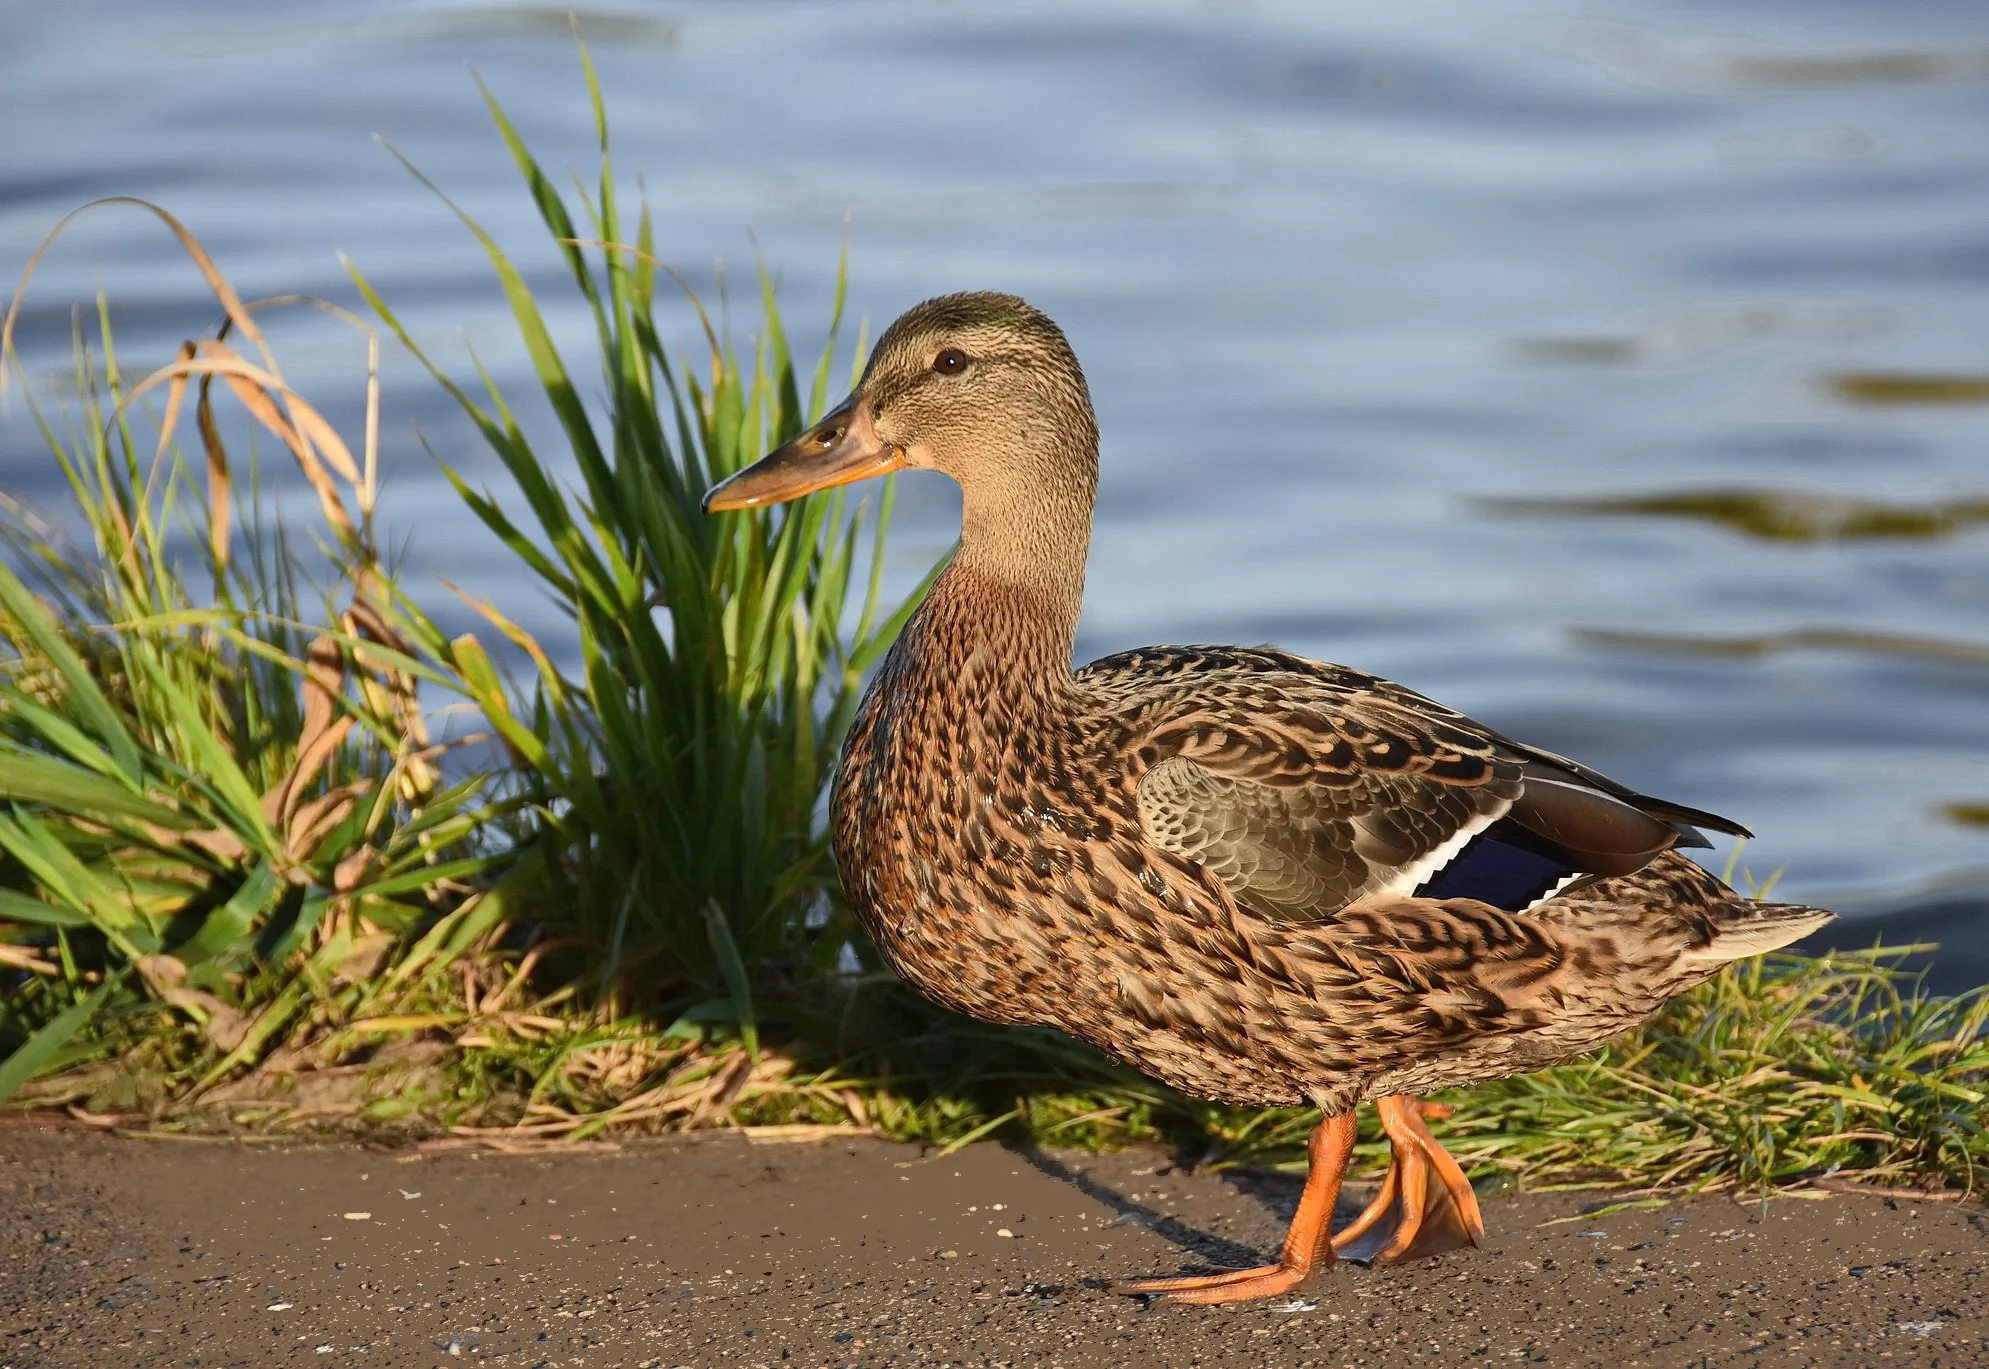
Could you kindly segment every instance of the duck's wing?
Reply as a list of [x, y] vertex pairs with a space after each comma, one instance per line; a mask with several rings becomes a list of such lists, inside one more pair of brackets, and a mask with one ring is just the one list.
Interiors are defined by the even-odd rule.
[[1704, 843], [1695, 827], [1745, 833], [1724, 818], [1645, 797], [1560, 757], [1509, 740], [1455, 711], [1377, 677], [1264, 649], [1168, 648], [1130, 652], [1098, 661], [1078, 675], [1118, 724], [1114, 735], [1137, 793], [1141, 823], [1149, 842], [1206, 868], [1245, 906], [1268, 917], [1309, 920], [1330, 916], [1359, 897], [1383, 893], [1440, 898], [1471, 898], [1518, 913], [1589, 877], [1630, 873], [1673, 846]]

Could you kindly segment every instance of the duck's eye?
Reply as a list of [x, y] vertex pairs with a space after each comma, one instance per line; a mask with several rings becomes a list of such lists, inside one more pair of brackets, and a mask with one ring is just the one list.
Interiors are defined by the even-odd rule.
[[932, 371], [942, 375], [958, 375], [967, 369], [969, 362], [968, 356], [958, 348], [943, 349], [932, 362]]

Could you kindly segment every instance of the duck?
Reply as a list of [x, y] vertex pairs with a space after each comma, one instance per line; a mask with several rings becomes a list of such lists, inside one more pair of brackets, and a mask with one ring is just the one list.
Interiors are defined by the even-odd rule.
[[[1383, 1264], [1480, 1242], [1485, 1224], [1468, 1177], [1430, 1131], [1422, 1096], [1573, 1060], [1732, 962], [1790, 944], [1832, 919], [1827, 910], [1744, 898], [1684, 853], [1748, 829], [1709, 812], [1650, 797], [1373, 674], [1263, 646], [1161, 646], [1128, 650], [1072, 668], [1099, 476], [1099, 431], [1085, 376], [1065, 333], [1045, 314], [1011, 293], [940, 295], [905, 312], [879, 337], [851, 396], [785, 444], [707, 490], [705, 511], [760, 509], [901, 469], [943, 472], [962, 490], [958, 546], [866, 686], [833, 775], [829, 826], [844, 893], [861, 926], [895, 973], [942, 1007], [988, 1022], [1053, 1027], [1184, 1093], [1233, 1105], [1316, 1107], [1304, 1187], [1276, 1260], [1256, 1267], [1118, 1281], [1115, 1291], [1176, 1303], [1219, 1304], [1288, 1294], [1358, 1248]], [[1364, 1101], [1377, 1106], [1392, 1155], [1375, 1200], [1340, 1233], [1331, 1229]]]

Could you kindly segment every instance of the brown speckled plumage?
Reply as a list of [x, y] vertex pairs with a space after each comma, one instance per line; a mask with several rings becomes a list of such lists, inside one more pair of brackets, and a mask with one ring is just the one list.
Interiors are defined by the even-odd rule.
[[1511, 798], [1524, 755], [1452, 712], [1375, 678], [1262, 649], [1188, 648], [1125, 653], [1074, 673], [1056, 666], [1057, 635], [1041, 632], [1043, 607], [1030, 593], [947, 572], [873, 683], [846, 747], [833, 804], [839, 865], [863, 925], [898, 972], [944, 1006], [986, 1020], [1055, 1026], [1188, 1093], [1242, 1105], [1313, 1102], [1330, 1113], [1387, 1093], [1426, 1092], [1568, 1060], [1634, 1023], [1729, 959], [1714, 944], [1736, 924], [1780, 925], [1790, 912], [1744, 901], [1687, 858], [1667, 851], [1634, 873], [1604, 879], [1516, 915], [1467, 899], [1437, 901], [1378, 892], [1323, 906], [1255, 899], [1193, 856], [1193, 844], [1142, 817], [1141, 780], [1184, 760], [1217, 783], [1263, 790], [1255, 809], [1285, 822], [1301, 800], [1323, 865], [1351, 881], [1351, 815], [1380, 813], [1421, 851], [1436, 846], [1468, 818]]
[[[734, 506], [830, 482], [793, 470], [861, 440], [890, 464], [945, 470], [965, 492], [962, 545], [872, 680], [846, 744], [833, 795], [834, 843], [845, 887], [865, 929], [897, 972], [938, 1003], [983, 1020], [1055, 1026], [1186, 1092], [1236, 1105], [1315, 1103], [1332, 1119], [1367, 1099], [1452, 1087], [1566, 1060], [1587, 1051], [1731, 960], [1795, 940], [1829, 915], [1745, 900], [1672, 848], [1725, 820], [1637, 795], [1567, 760], [1516, 743], [1404, 687], [1267, 648], [1151, 647], [1070, 669], [1096, 481], [1096, 431], [1079, 364], [1053, 323], [1010, 296], [950, 296], [913, 309], [883, 336], [853, 403], [739, 480]], [[1563, 862], [1573, 882], [1506, 910], [1478, 898], [1418, 894], [1484, 836]], [[1195, 1300], [1264, 1295], [1315, 1267], [1291, 1242], [1273, 1281], [1254, 1270], [1243, 1293], [1193, 1292]]]

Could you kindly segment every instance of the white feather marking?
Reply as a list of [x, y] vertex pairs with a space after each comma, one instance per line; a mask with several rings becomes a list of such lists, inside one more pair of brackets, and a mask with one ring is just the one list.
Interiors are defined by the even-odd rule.
[[1533, 911], [1556, 897], [1570, 885], [1583, 878], [1585, 873], [1575, 870], [1555, 883], [1553, 887], [1520, 910], [1521, 914]]
[[1411, 894], [1461, 854], [1471, 841], [1505, 813], [1509, 807], [1509, 802], [1492, 813], [1478, 815], [1450, 837], [1419, 859], [1400, 867], [1379, 886], [1378, 892]]

